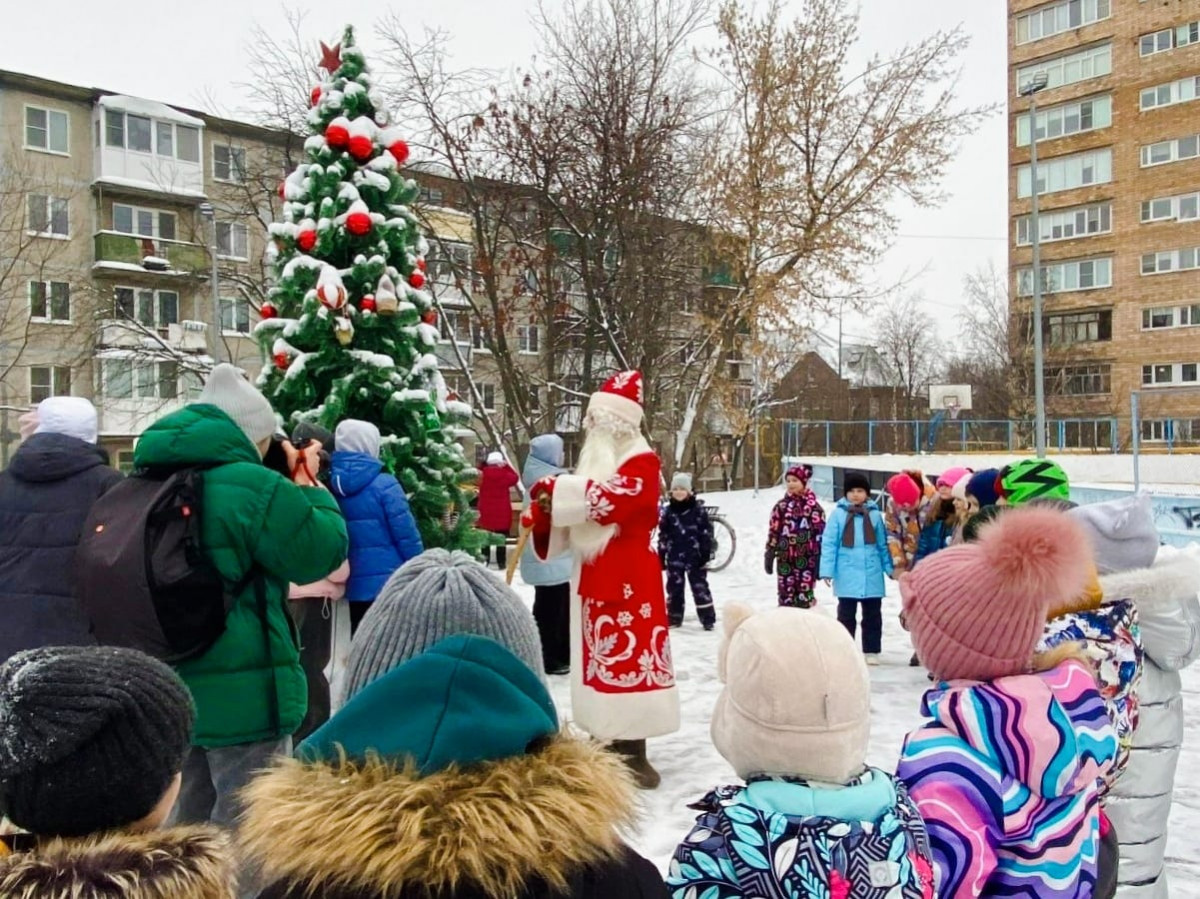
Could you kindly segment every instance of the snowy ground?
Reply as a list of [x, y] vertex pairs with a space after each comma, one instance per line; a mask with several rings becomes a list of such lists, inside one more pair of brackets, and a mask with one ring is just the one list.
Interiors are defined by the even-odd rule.
[[[688, 830], [696, 814], [686, 807], [718, 783], [736, 782], [731, 768], [716, 752], [709, 737], [710, 714], [720, 689], [716, 674], [716, 653], [720, 634], [703, 632], [690, 607], [685, 625], [671, 634], [684, 722], [679, 733], [650, 742], [650, 757], [664, 778], [659, 790], [642, 794], [644, 807], [641, 827], [632, 839], [636, 848], [664, 869], [675, 847]], [[928, 685], [924, 671], [907, 667], [912, 645], [898, 622], [899, 594], [893, 583], [884, 604], [884, 664], [872, 670], [872, 733], [869, 763], [892, 771], [906, 732], [919, 723], [919, 699]], [[1185, 747], [1179, 768], [1168, 849], [1174, 899], [1200, 899], [1200, 768], [1200, 668], [1198, 664], [1184, 674], [1186, 725]], [[736, 529], [739, 549], [730, 567], [710, 578], [719, 611], [722, 602], [739, 600], [761, 608], [775, 604], [775, 579], [763, 573], [762, 560], [769, 509], [781, 492], [771, 488], [754, 497], [752, 491], [705, 495], [707, 503], [720, 506]], [[565, 718], [569, 716], [570, 703], [567, 677], [551, 678], [555, 699]], [[818, 586], [819, 613], [833, 615], [835, 606], [829, 589]], [[533, 590], [517, 578], [515, 586], [532, 605]], [[804, 689], [804, 671], [796, 671], [796, 689]]]

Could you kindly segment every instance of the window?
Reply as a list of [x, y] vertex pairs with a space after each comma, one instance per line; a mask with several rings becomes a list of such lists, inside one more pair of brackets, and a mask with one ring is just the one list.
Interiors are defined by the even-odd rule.
[[1143, 89], [1140, 95], [1140, 107], [1143, 111], [1192, 101], [1197, 99], [1197, 86], [1200, 80], [1197, 76], [1189, 76], [1182, 79], [1165, 84]]
[[1200, 42], [1200, 21], [1192, 21], [1175, 27], [1141, 35], [1139, 42], [1140, 55], [1144, 57]]
[[1176, 249], [1143, 254], [1141, 264], [1141, 275], [1149, 275], [1192, 270], [1200, 267], [1200, 248], [1193, 247]]
[[1048, 367], [1045, 373], [1045, 389], [1048, 394], [1059, 395], [1102, 395], [1111, 393], [1111, 365], [1106, 363], [1097, 364]]
[[120, 233], [169, 240], [174, 240], [177, 233], [176, 229], [177, 219], [174, 213], [153, 209], [113, 203], [113, 230]]
[[[1087, 290], [1111, 287], [1111, 258], [1103, 258], [1074, 260], [1052, 263], [1042, 267], [1042, 291], [1047, 294]], [[1025, 268], [1018, 271], [1018, 290], [1020, 296], [1031, 296], [1033, 291], [1032, 268]]]
[[1200, 219], [1200, 190], [1174, 196], [1157, 198], [1143, 202], [1141, 208], [1141, 223], [1167, 221], [1194, 221]]
[[27, 229], [29, 233], [44, 236], [69, 237], [69, 204], [67, 199], [40, 194], [28, 194], [27, 199]]
[[31, 106], [25, 106], [25, 148], [67, 155], [69, 151], [69, 120], [66, 112]]
[[444, 192], [439, 188], [421, 187], [419, 194], [419, 202], [425, 205], [431, 205], [435, 206], [442, 205], [444, 198]]
[[1059, 0], [1055, 2], [1016, 17], [1016, 44], [1022, 44], [1032, 42], [1108, 18], [1110, 14], [1110, 0]]
[[171, 290], [160, 290], [126, 287], [115, 287], [114, 292], [114, 318], [122, 320], [134, 321], [146, 328], [165, 330], [170, 324], [179, 324], [179, 294]]
[[31, 404], [35, 405], [50, 397], [71, 395], [71, 368], [66, 366], [31, 366], [29, 370], [30, 398]]
[[1044, 328], [1051, 346], [1068, 346], [1074, 344], [1112, 340], [1112, 310], [1093, 311], [1053, 314], [1045, 317]]
[[[1112, 152], [1111, 147], [1079, 154], [1054, 158], [1038, 163], [1038, 195], [1109, 182], [1112, 178]], [[1018, 167], [1017, 184], [1018, 197], [1023, 198], [1031, 196], [1031, 168], [1029, 164]]]
[[540, 328], [536, 325], [522, 325], [517, 328], [518, 338], [519, 352], [523, 354], [538, 354], [540, 345]]
[[176, 399], [179, 394], [179, 373], [177, 364], [173, 362], [136, 361], [125, 356], [102, 359], [102, 374], [103, 394], [110, 399]]
[[246, 165], [245, 149], [224, 145], [213, 144], [213, 177], [217, 180], [239, 183], [245, 181]]
[[454, 310], [444, 309], [440, 318], [440, 322], [442, 334], [442, 340], [447, 343], [454, 342], [462, 346], [470, 345], [472, 332], [470, 316], [468, 312], [461, 310]]
[[[1039, 214], [1040, 241], [1044, 243], [1079, 238], [1111, 232], [1111, 202], [1095, 204]], [[1030, 216], [1023, 216], [1017, 219], [1017, 246], [1031, 245]]]
[[1200, 326], [1200, 304], [1159, 307], [1151, 307], [1142, 310], [1142, 322], [1141, 326], [1143, 330], [1153, 330]]
[[104, 111], [104, 133], [106, 146], [172, 158], [191, 163], [200, 163], [200, 128], [193, 126], [179, 125], [106, 107]]
[[482, 397], [483, 407], [486, 412], [496, 412], [496, 394], [495, 385], [491, 383], [478, 383], [480, 393]]
[[52, 281], [30, 281], [29, 285], [30, 315], [32, 320], [46, 322], [67, 322], [71, 321], [70, 286], [68, 282]]
[[1200, 364], [1194, 363], [1170, 363], [1166, 364], [1142, 365], [1142, 385], [1147, 387], [1168, 386], [1184, 386], [1196, 384], [1200, 378]]
[[1110, 74], [1112, 70], [1112, 59], [1111, 44], [1107, 43], [1046, 60], [1034, 62], [1017, 70], [1016, 81], [1016, 90], [1020, 90], [1038, 74], [1044, 72], [1048, 79], [1047, 90]]
[[1195, 158], [1200, 154], [1200, 136], [1192, 134], [1181, 138], [1144, 145], [1140, 148], [1140, 161], [1141, 167], [1147, 167], [1165, 164]]
[[225, 257], [244, 260], [249, 258], [248, 243], [248, 228], [244, 223], [232, 222], [216, 222], [216, 236], [218, 255]]
[[1166, 419], [1140, 420], [1141, 440], [1149, 442], [1192, 442], [1200, 439], [1200, 419]]
[[[1093, 98], [1038, 110], [1037, 114], [1036, 131], [1037, 141], [1042, 141], [1109, 127], [1111, 123], [1112, 100], [1110, 95]], [[1017, 118], [1017, 146], [1027, 146], [1030, 142], [1030, 116], [1026, 114]]]
[[427, 276], [441, 286], [453, 286], [461, 280], [470, 283], [472, 277], [473, 259], [473, 249], [469, 244], [436, 240], [431, 243], [426, 259], [427, 263]]
[[175, 125], [175, 136], [176, 158], [182, 161], [194, 163], [200, 163], [200, 129], [193, 126]]
[[251, 319], [251, 307], [249, 301], [243, 297], [221, 298], [221, 326], [223, 331], [228, 333], [249, 334], [251, 329], [250, 325]]

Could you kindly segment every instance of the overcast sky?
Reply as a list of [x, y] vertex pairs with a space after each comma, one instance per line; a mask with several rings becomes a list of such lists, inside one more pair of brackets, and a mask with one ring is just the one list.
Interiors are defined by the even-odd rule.
[[[283, 29], [283, 7], [272, 0], [209, 0], [149, 3], [139, 0], [54, 0], [48, 3], [4, 3], [0, 67], [193, 107], [213, 96], [227, 112], [245, 105], [238, 84], [253, 78], [245, 50], [253, 25]], [[945, 339], [954, 338], [963, 276], [990, 261], [1006, 265], [1006, 125], [999, 112], [964, 144], [946, 182], [947, 202], [937, 210], [903, 210], [901, 236], [878, 278], [885, 283], [911, 276], [913, 289], [922, 291]], [[1004, 101], [1006, 84], [1005, 3], [954, 0], [861, 0], [864, 48], [882, 51], [920, 38], [933, 29], [961, 24], [972, 37], [959, 88], [962, 101], [973, 105]], [[411, 17], [414, 30], [426, 25], [445, 29], [453, 36], [456, 61], [488, 68], [521, 64], [536, 50], [528, 18], [534, 0], [441, 0], [435, 3], [407, 3], [391, 7]], [[302, 0], [289, 6], [307, 11], [305, 22], [308, 33], [332, 43], [347, 22], [357, 25], [368, 55], [373, 47], [369, 27], [389, 5], [378, 0], [341, 0], [318, 3]], [[866, 318], [847, 315], [846, 334], [869, 338], [871, 328]], [[830, 322], [825, 331], [836, 336], [837, 322]], [[544, 0], [551, 10], [560, 1]]]

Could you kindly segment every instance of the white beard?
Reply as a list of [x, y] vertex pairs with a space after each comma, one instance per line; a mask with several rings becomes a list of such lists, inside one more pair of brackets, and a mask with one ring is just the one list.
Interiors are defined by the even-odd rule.
[[[629, 452], [645, 441], [636, 430], [630, 435], [615, 436], [608, 428], [593, 426], [588, 430], [574, 473], [593, 481], [603, 482], [616, 475], [619, 464]], [[618, 532], [618, 525], [601, 525], [589, 520], [568, 528], [571, 546], [584, 562], [590, 561], [602, 553], [609, 542]]]

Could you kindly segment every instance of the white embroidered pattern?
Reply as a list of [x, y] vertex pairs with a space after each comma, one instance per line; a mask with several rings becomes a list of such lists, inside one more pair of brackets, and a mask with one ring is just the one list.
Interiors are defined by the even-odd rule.
[[635, 385], [635, 392], [636, 400], [639, 405], [644, 405], [643, 388], [643, 381], [639, 372], [635, 370], [627, 370], [619, 373], [613, 376], [612, 383], [614, 390], [621, 391], [631, 383]]
[[627, 600], [632, 598], [634, 591], [632, 585], [628, 583], [623, 584], [623, 598]]
[[637, 496], [643, 491], [643, 479], [616, 474], [605, 481], [590, 481], [585, 492], [585, 502], [587, 506], [587, 518], [592, 521], [602, 521], [614, 512], [615, 507], [612, 501], [611, 496]]
[[644, 603], [639, 610], [641, 617], [647, 619], [651, 617], [653, 610], [650, 603]]
[[638, 653], [640, 635], [621, 623], [621, 617], [628, 616], [629, 625], [633, 623], [633, 616], [622, 612], [616, 618], [602, 611], [604, 603], [583, 599], [583, 626], [586, 661], [583, 683], [595, 682], [612, 688], [653, 690], [671, 687], [675, 684], [667, 627], [659, 625], [650, 633], [648, 645]]

